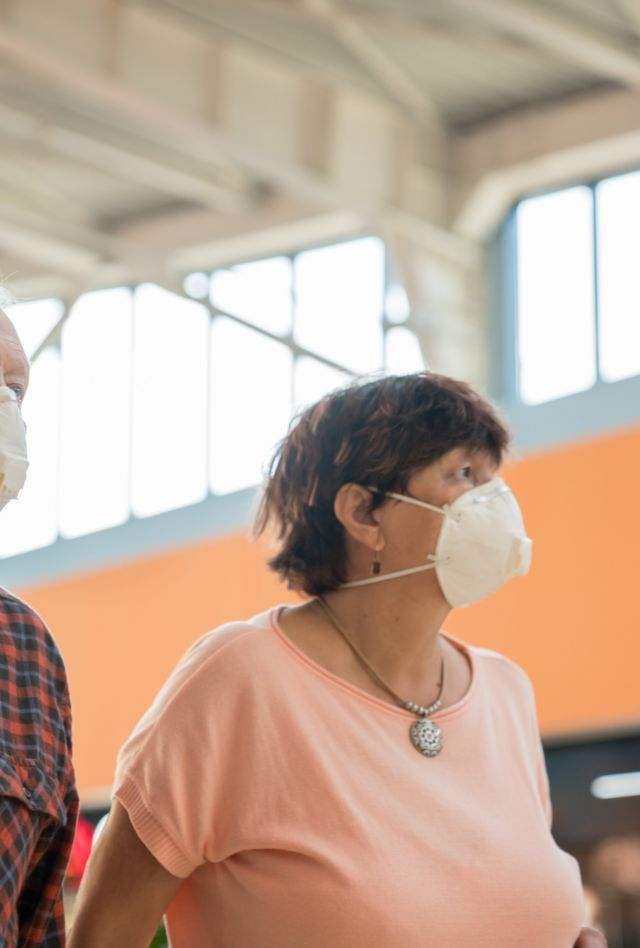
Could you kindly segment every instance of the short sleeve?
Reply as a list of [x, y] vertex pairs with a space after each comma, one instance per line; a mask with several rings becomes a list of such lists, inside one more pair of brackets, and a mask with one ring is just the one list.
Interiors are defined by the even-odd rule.
[[226, 714], [215, 683], [218, 652], [211, 657], [207, 636], [186, 653], [121, 750], [118, 760], [113, 795], [124, 807], [139, 838], [166, 870], [178, 877], [185, 878], [206, 861], [215, 859], [215, 829], [219, 782], [226, 740], [219, 737], [224, 730]]

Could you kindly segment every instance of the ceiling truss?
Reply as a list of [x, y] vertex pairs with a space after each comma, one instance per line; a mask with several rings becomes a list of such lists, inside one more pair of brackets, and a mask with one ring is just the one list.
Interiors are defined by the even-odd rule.
[[[525, 190], [639, 164], [640, 15], [634, 0], [606, 0], [612, 29], [597, 30], [562, 0], [552, 6], [537, 0], [431, 0], [418, 10], [406, 0], [372, 3], [331, 0], [62, 0], [44, 23], [41, 0], [0, 5], [0, 129], [5, 145], [0, 160], [0, 271], [13, 274], [18, 293], [59, 292], [67, 297], [93, 286], [152, 279], [175, 288], [190, 267], [230, 263], [243, 257], [295, 249], [294, 241], [312, 242], [374, 229], [401, 255], [403, 275], [425, 326], [435, 334], [434, 313], [442, 313], [458, 339], [478, 331], [482, 309], [476, 281], [482, 269], [482, 245], [510, 205]], [[536, 108], [510, 108], [496, 100], [495, 111], [462, 128], [451, 117], [453, 96], [485, 96], [494, 60], [521, 54], [532, 90], [537, 80], [553, 100]], [[549, 78], [555, 68], [564, 84], [571, 69], [572, 97], [554, 97]], [[487, 69], [469, 84], [467, 62], [483, 56]], [[269, 17], [273, 28], [251, 32], [252, 17]], [[444, 56], [437, 71], [429, 73], [431, 57]], [[450, 61], [450, 91], [443, 82]]]

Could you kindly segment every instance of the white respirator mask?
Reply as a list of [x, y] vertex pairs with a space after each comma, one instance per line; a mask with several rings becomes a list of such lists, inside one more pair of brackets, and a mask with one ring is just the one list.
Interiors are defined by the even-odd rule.
[[[439, 507], [413, 497], [389, 491], [386, 496], [440, 513], [444, 518], [435, 551], [427, 557], [431, 562], [419, 566], [344, 584], [339, 588], [353, 588], [433, 569], [436, 573], [443, 595], [452, 607], [465, 606], [491, 595], [512, 577], [526, 574], [530, 568], [532, 543], [526, 534], [520, 509], [511, 491], [501, 478], [497, 478], [461, 494], [452, 504]], [[376, 488], [366, 488], [378, 492]]]
[[27, 455], [26, 430], [17, 397], [13, 390], [5, 386], [0, 386], [0, 510], [4, 508], [12, 499], [16, 499], [25, 483], [29, 464]]

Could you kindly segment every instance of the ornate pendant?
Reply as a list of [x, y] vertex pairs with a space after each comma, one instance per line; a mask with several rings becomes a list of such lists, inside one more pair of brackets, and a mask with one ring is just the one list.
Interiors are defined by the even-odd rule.
[[429, 757], [433, 757], [438, 755], [442, 749], [443, 745], [441, 729], [431, 720], [425, 717], [420, 717], [411, 727], [410, 734], [412, 742], [418, 751], [424, 755]]

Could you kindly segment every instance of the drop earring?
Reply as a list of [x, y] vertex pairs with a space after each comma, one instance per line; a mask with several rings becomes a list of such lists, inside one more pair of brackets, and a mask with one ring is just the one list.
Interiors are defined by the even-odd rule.
[[374, 557], [371, 566], [371, 574], [375, 576], [379, 575], [381, 571], [381, 563], [378, 555], [379, 551], [379, 547], [376, 545], [374, 553]]

